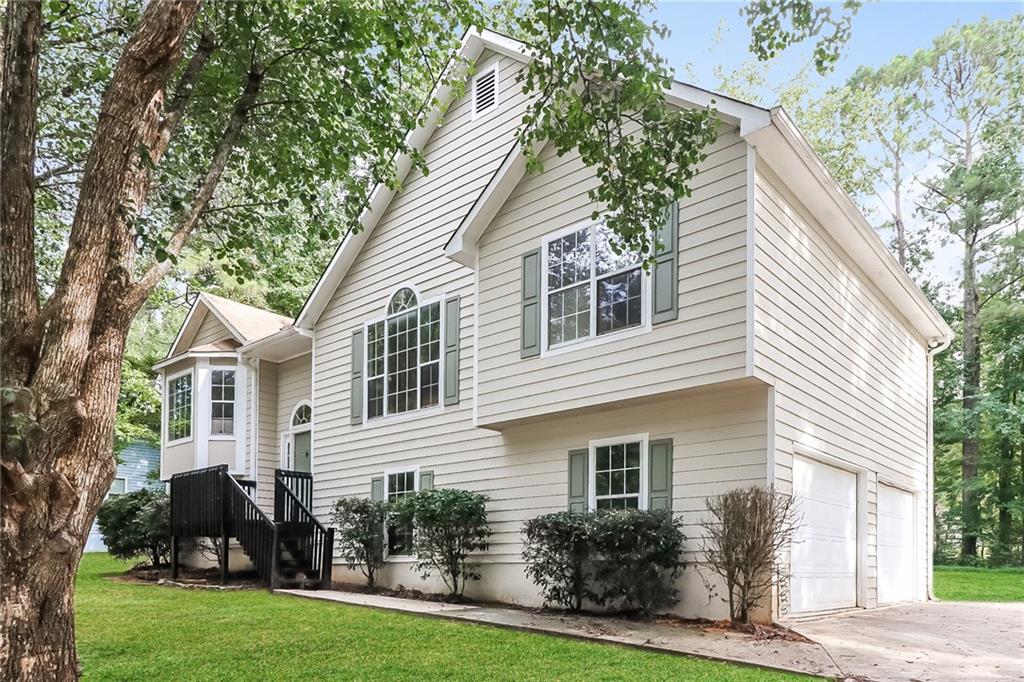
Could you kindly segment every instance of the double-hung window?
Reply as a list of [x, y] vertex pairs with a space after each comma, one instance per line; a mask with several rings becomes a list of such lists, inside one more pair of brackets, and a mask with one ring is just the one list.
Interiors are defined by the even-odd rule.
[[[395, 502], [406, 496], [413, 494], [417, 489], [417, 472], [413, 470], [389, 473], [385, 477], [385, 485], [386, 501]], [[401, 525], [389, 523], [387, 529], [387, 550], [389, 556], [411, 555], [413, 551], [413, 535], [414, 531], [411, 522]]]
[[171, 442], [191, 438], [192, 414], [192, 373], [188, 373], [169, 378], [167, 386], [167, 440]]
[[647, 439], [644, 435], [609, 439], [592, 442], [590, 448], [591, 476], [593, 495], [591, 506], [597, 509], [646, 509], [644, 478], [646, 474]]
[[547, 239], [544, 244], [546, 299], [544, 303], [547, 347], [554, 348], [644, 325], [646, 305], [646, 285], [640, 255], [625, 248], [616, 235], [602, 223], [594, 223]]
[[211, 370], [211, 435], [234, 435], [235, 370]]
[[441, 302], [435, 301], [420, 304], [414, 290], [402, 287], [390, 300], [384, 318], [367, 324], [366, 336], [367, 418], [371, 419], [440, 405], [441, 349]]

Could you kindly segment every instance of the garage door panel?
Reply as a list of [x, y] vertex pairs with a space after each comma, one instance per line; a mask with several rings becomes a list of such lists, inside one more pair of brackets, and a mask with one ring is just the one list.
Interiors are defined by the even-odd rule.
[[914, 600], [915, 596], [915, 581], [916, 569], [914, 547], [914, 497], [912, 493], [884, 484], [879, 484], [877, 494], [877, 523], [878, 599], [880, 603]]
[[790, 583], [791, 609], [794, 613], [825, 610], [856, 606], [857, 550], [857, 477], [853, 473], [812, 460], [794, 458], [793, 474], [798, 513], [800, 520], [791, 549], [791, 578]]

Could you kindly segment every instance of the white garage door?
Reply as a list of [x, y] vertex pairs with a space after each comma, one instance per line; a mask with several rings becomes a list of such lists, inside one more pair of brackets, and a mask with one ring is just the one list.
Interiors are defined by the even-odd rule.
[[853, 473], [812, 460], [794, 457], [793, 476], [794, 491], [798, 501], [798, 512], [803, 516], [793, 540], [791, 571], [791, 612], [796, 613], [818, 611], [857, 606], [857, 477]]
[[877, 552], [878, 574], [878, 602], [910, 601], [914, 599], [914, 580], [915, 572], [914, 549], [914, 498], [912, 494], [891, 486], [879, 484], [877, 496]]

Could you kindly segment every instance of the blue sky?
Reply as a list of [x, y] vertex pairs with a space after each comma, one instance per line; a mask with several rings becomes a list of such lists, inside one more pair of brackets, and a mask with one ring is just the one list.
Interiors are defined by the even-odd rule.
[[[826, 77], [820, 77], [821, 88], [841, 83], [860, 65], [879, 66], [895, 56], [929, 46], [933, 38], [955, 23], [971, 23], [984, 17], [1005, 18], [1024, 12], [1024, 0], [1011, 2], [868, 2], [853, 19], [851, 39], [834, 71]], [[729, 70], [752, 58], [749, 52], [749, 30], [738, 10], [747, 3], [733, 2], [660, 2], [654, 17], [671, 28], [671, 36], [659, 44], [659, 49], [682, 80], [689, 80], [685, 66], [690, 63], [696, 76], [695, 85], [713, 88], [719, 84], [712, 71], [717, 64]], [[810, 52], [809, 45], [800, 45], [790, 49], [766, 67], [771, 83], [783, 83], [806, 62]], [[715, 39], [721, 25], [721, 41], [716, 44]]]

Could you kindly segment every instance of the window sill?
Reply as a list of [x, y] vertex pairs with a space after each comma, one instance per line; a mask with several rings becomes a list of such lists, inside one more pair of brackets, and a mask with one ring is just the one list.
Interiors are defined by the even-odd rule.
[[415, 563], [418, 559], [414, 556], [398, 555], [400, 556], [389, 556], [384, 559], [386, 563], [402, 564]]
[[165, 441], [164, 445], [165, 447], [182, 445], [187, 444], [193, 442], [193, 437], [188, 437], [175, 440]]
[[236, 440], [236, 435], [210, 435], [208, 438], [209, 441], [232, 441]]
[[442, 404], [437, 406], [421, 410], [417, 410], [404, 413], [364, 420], [360, 427], [365, 428], [374, 428], [384, 426], [391, 424], [402, 423], [435, 416], [444, 412], [444, 406]]
[[640, 326], [579, 341], [562, 344], [542, 351], [541, 357], [551, 357], [627, 339], [647, 334], [652, 330], [651, 325], [648, 323]]

